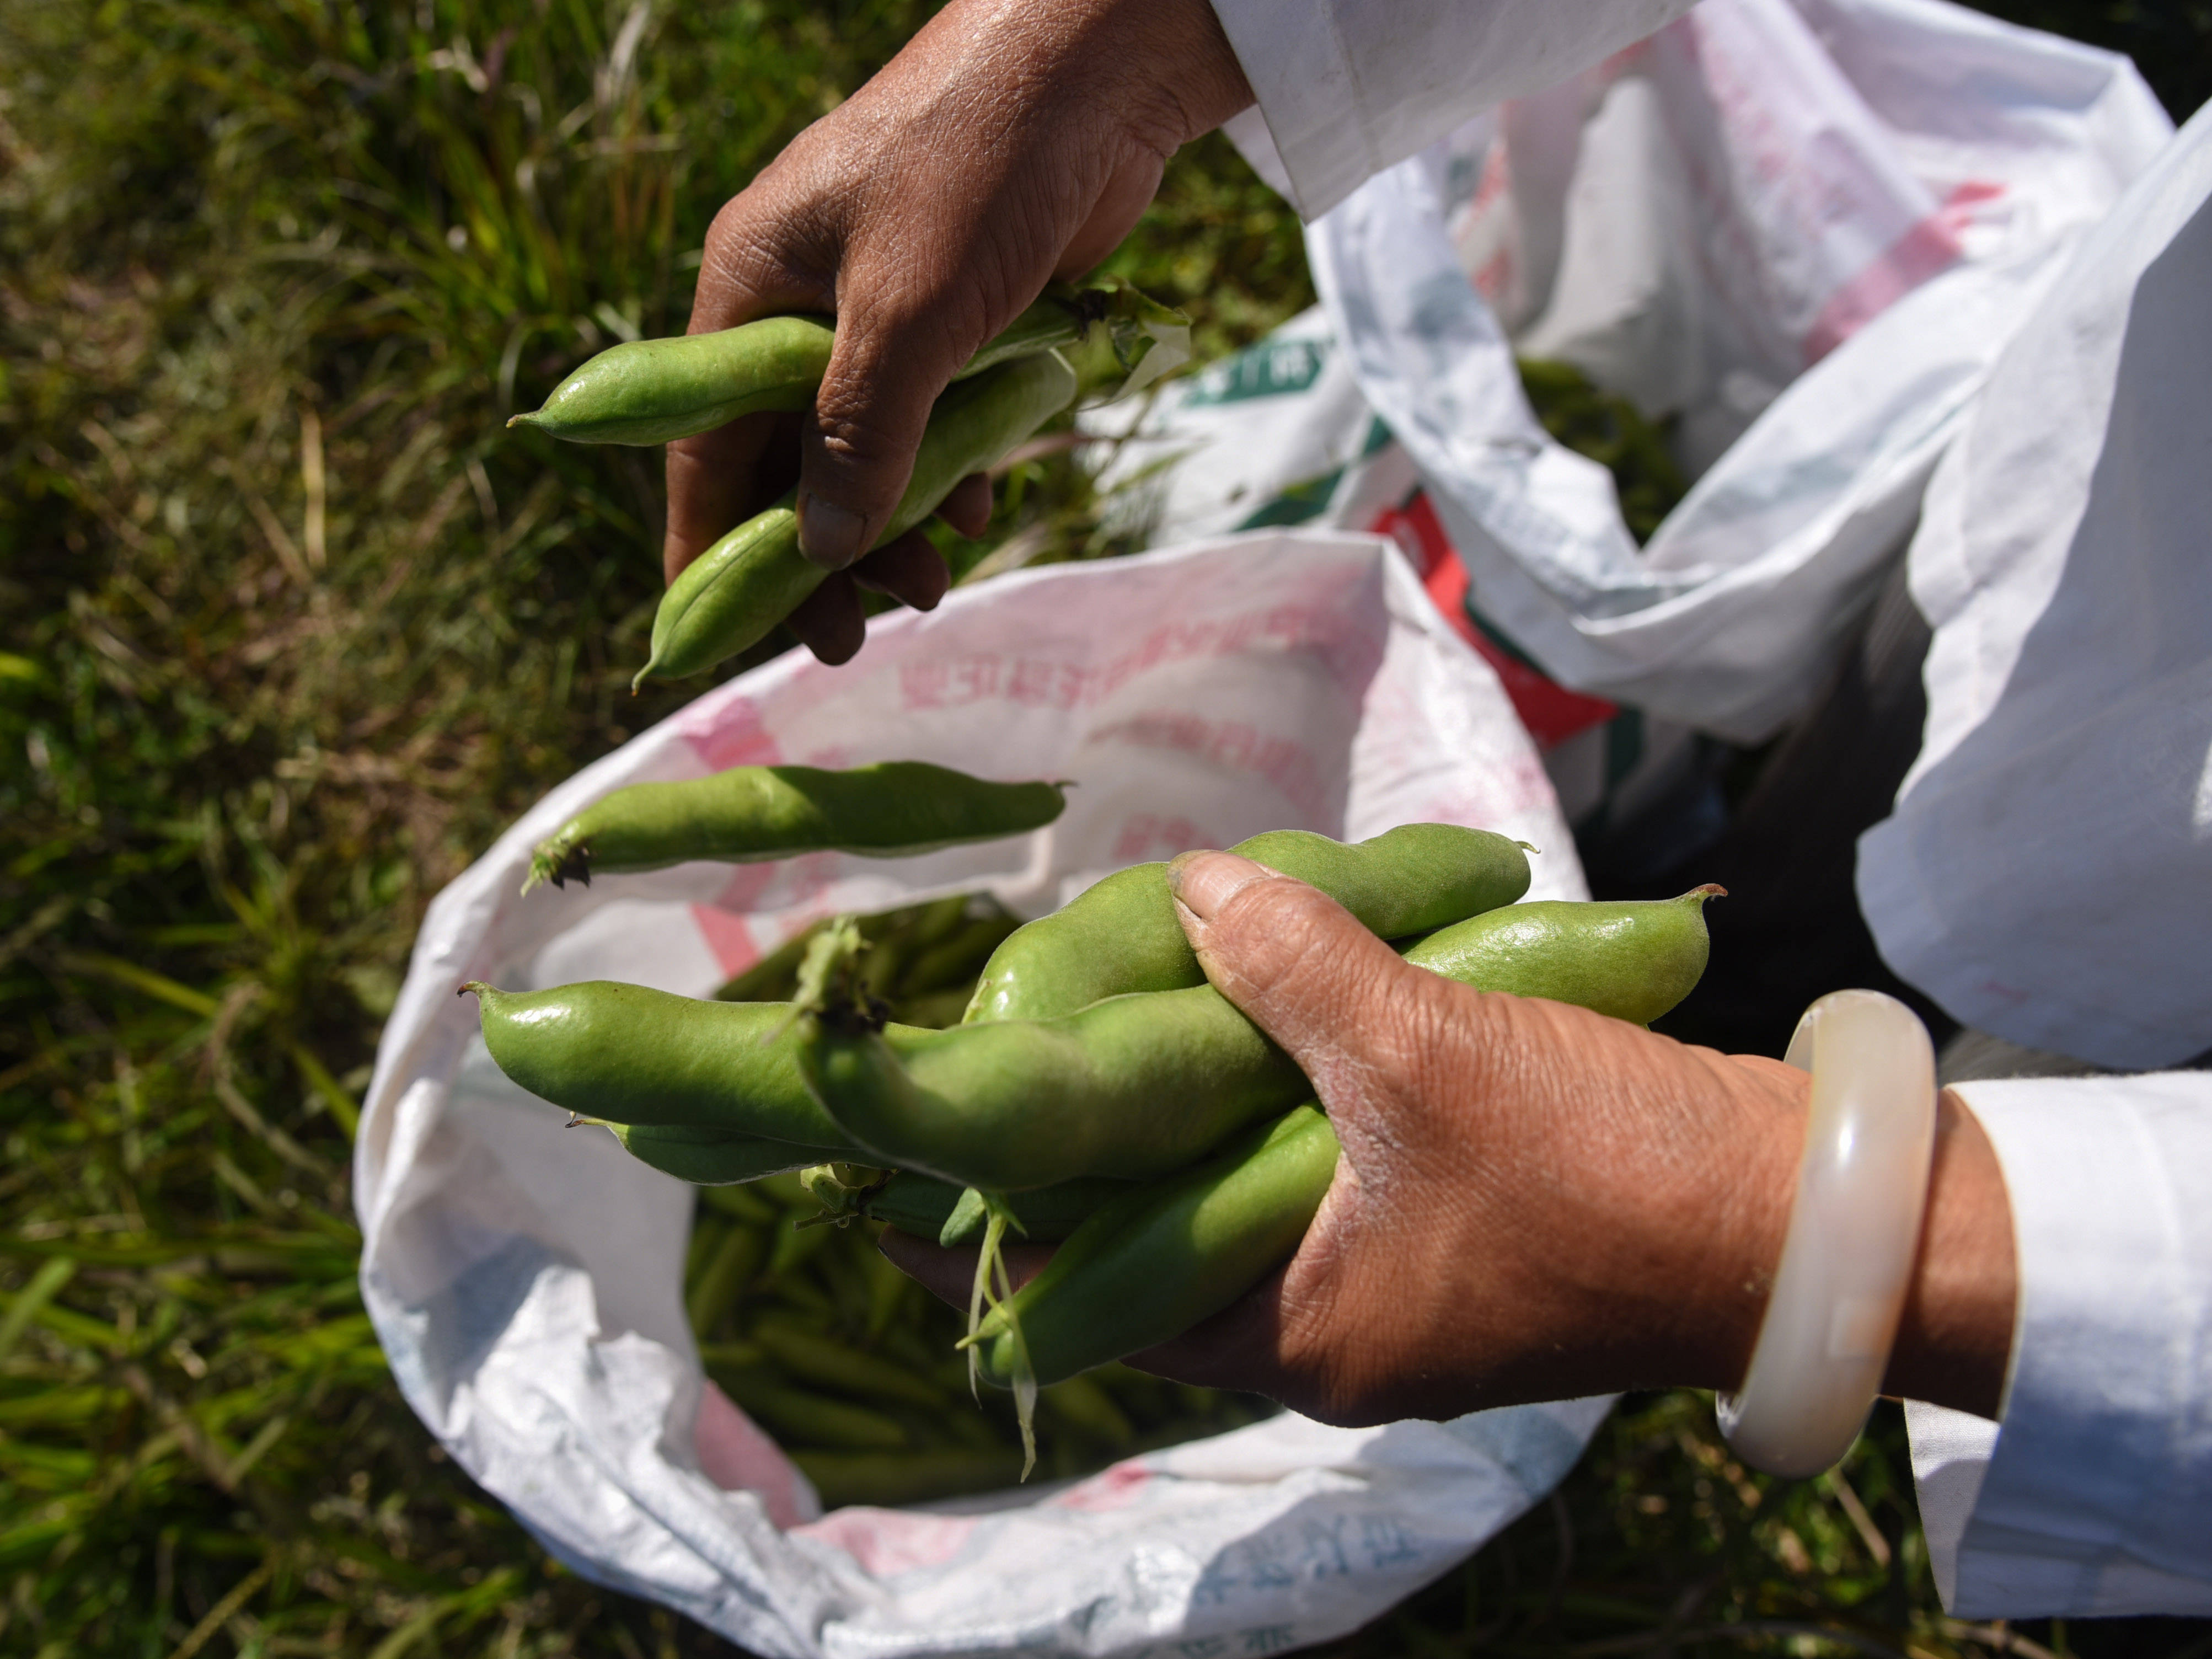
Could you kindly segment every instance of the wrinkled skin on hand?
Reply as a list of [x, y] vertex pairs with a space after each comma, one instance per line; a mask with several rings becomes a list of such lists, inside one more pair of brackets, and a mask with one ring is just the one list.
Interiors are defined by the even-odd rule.
[[[1323, 1422], [1361, 1425], [1649, 1386], [1735, 1387], [1747, 1367], [1785, 1231], [1807, 1110], [1807, 1079], [1775, 1060], [1699, 1049], [1566, 1005], [1479, 992], [1409, 966], [1322, 894], [1234, 855], [1203, 853], [1173, 866], [1182, 918], [1211, 980], [1297, 1060], [1315, 1085], [1344, 1148], [1335, 1182], [1294, 1261], [1223, 1315], [1132, 1362], [1182, 1381], [1261, 1392]], [[2009, 1212], [1993, 1152], [1971, 1113], [1944, 1096], [1923, 1249], [1886, 1387], [1993, 1415], [2008, 1352], [2014, 1291]], [[886, 1254], [952, 1300], [963, 1299], [973, 1255], [886, 1234]], [[1049, 1254], [1042, 1249], [1012, 1253], [1018, 1276]]]
[[[720, 212], [708, 234], [690, 331], [720, 330], [785, 310], [835, 313], [836, 345], [811, 416], [754, 416], [668, 447], [665, 568], [670, 580], [718, 537], [789, 487], [796, 459], [802, 549], [835, 573], [789, 621], [823, 661], [845, 661], [861, 644], [860, 586], [931, 609], [946, 590], [945, 566], [918, 532], [866, 554], [904, 489], [929, 407], [962, 364], [1038, 295], [1049, 280], [1089, 270], [1125, 236], [1157, 190], [1167, 156], [1252, 101], [1240, 68], [1205, 0], [953, 0], [854, 96], [810, 127]], [[965, 481], [939, 514], [963, 534], [981, 535], [990, 514], [990, 486], [981, 476]]]

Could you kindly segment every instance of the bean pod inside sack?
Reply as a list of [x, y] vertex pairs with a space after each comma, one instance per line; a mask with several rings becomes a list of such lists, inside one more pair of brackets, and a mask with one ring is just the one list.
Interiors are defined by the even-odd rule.
[[1058, 818], [1066, 805], [1065, 785], [1048, 781], [995, 782], [924, 763], [904, 760], [836, 771], [796, 765], [739, 767], [695, 780], [636, 784], [612, 792], [574, 817], [535, 849], [524, 891], [543, 882], [590, 881], [593, 873], [646, 872], [696, 860], [752, 862], [829, 850], [874, 857], [910, 856], [955, 845], [1024, 835]]
[[[815, 1481], [824, 1504], [917, 1502], [1012, 1484], [1023, 1469], [1017, 1411], [1007, 1397], [970, 1399], [965, 1360], [956, 1352], [963, 1321], [882, 1257], [866, 1228], [817, 1224], [820, 1206], [799, 1177], [789, 1174], [699, 1190], [684, 1273], [684, 1308], [705, 1371]], [[1253, 1420], [1264, 1408], [1237, 1396], [1183, 1389], [1131, 1370], [1095, 1371], [1039, 1392], [1035, 1419], [1041, 1471], [1062, 1479], [1083, 1474], [1146, 1447], [1224, 1431]]]

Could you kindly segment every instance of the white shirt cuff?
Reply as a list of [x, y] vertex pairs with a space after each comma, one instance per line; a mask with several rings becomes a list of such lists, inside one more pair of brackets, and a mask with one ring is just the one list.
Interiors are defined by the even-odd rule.
[[2020, 1290], [2014, 1340], [2000, 1426], [1918, 1405], [1906, 1413], [1932, 1565], [1947, 1606], [1960, 1617], [2212, 1613], [2212, 1073], [2181, 1073], [2117, 1079], [2017, 1079], [1956, 1085], [1987, 1132], [2003, 1172], [2014, 1218]]

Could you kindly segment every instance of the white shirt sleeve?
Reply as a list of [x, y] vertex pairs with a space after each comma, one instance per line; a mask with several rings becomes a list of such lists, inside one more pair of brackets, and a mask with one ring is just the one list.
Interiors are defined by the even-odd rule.
[[1948, 1608], [1964, 1618], [2212, 1613], [2212, 1073], [2179, 1073], [2135, 1077], [1976, 1082], [1955, 1085], [1987, 1131], [2005, 1178], [2014, 1218], [2019, 1279], [2017, 1323], [2001, 1425], [1920, 1404], [1906, 1408], [1915, 1472], [1935, 1577]]
[[1857, 891], [1887, 963], [1966, 1024], [2021, 1044], [2130, 1072], [2176, 1065], [2212, 1045], [2212, 569], [2205, 529], [2212, 521], [2212, 106], [2190, 122], [2082, 244], [2064, 274], [1996, 361], [1980, 402], [1935, 473], [1909, 556], [1912, 594], [1932, 626], [1925, 744], [1890, 817], [1861, 839]]
[[1474, 115], [1508, 99], [1545, 90], [1641, 40], [1690, 9], [1694, 0], [1213, 0], [1214, 8], [1250, 84], [1273, 150], [1249, 142], [1255, 135], [1249, 115], [1232, 125], [1231, 135], [1309, 222], [1336, 205], [1367, 179], [1417, 152]]

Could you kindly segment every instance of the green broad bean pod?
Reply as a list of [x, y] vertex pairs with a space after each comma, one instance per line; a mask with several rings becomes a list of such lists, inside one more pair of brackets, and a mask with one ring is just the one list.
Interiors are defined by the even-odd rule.
[[[680, 574], [664, 595], [655, 616], [649, 659], [633, 684], [702, 672], [756, 643], [787, 617], [829, 574], [799, 552], [796, 515], [789, 497], [722, 537]], [[947, 388], [933, 406], [906, 491], [876, 544], [879, 547], [926, 520], [963, 477], [988, 468], [1075, 399], [1081, 387], [1077, 374], [1055, 352], [1014, 359]]]
[[753, 1340], [766, 1358], [791, 1376], [811, 1384], [892, 1403], [902, 1403], [935, 1411], [952, 1405], [951, 1391], [917, 1371], [793, 1322], [763, 1322], [754, 1328]]
[[1702, 907], [1725, 890], [1708, 884], [1671, 900], [1610, 902], [1540, 901], [1489, 913], [1432, 933], [1405, 951], [1407, 961], [1482, 989], [1566, 1002], [1627, 1021], [1647, 1025], [1678, 1004], [1695, 987], [1706, 965], [1710, 942]]
[[756, 1371], [717, 1369], [714, 1379], [737, 1405], [783, 1436], [806, 1444], [855, 1450], [901, 1449], [912, 1443], [908, 1431], [896, 1419], [870, 1407], [827, 1398], [810, 1387], [793, 1387]]
[[[1106, 1203], [1074, 1230], [1048, 1266], [978, 1327], [978, 1375], [1001, 1387], [1012, 1387], [1024, 1355], [1036, 1382], [1047, 1384], [1170, 1339], [1230, 1304], [1295, 1252], [1333, 1178], [1339, 1147], [1328, 1121], [1312, 1105], [1300, 1107], [1218, 1158]], [[1723, 890], [1707, 885], [1669, 901], [1607, 903], [1541, 902], [1494, 911], [1430, 935], [1407, 952], [1407, 959], [1484, 991], [1551, 998], [1642, 1024], [1660, 1017], [1694, 989], [1708, 956], [1702, 905]]]
[[704, 672], [760, 640], [817, 588], [827, 574], [801, 554], [794, 491], [788, 491], [769, 507], [726, 532], [680, 572], [664, 593], [656, 611], [647, 663], [633, 679], [634, 693], [648, 678], [675, 678]]
[[827, 1149], [696, 1126], [647, 1126], [610, 1122], [608, 1126], [627, 1152], [649, 1166], [694, 1185], [715, 1186], [750, 1182], [766, 1176], [812, 1167], [821, 1162]]
[[[1147, 863], [1108, 876], [1053, 914], [1028, 923], [1008, 937], [987, 963], [963, 1021], [1042, 1018], [1073, 1012], [1110, 995], [1182, 988], [1204, 984], [1204, 975], [1176, 916], [1163, 863]], [[1327, 891], [1378, 936], [1392, 939], [1436, 928], [1518, 901], [1529, 884], [1530, 871], [1522, 845], [1494, 833], [1449, 824], [1401, 825], [1365, 842], [1348, 845], [1306, 830], [1278, 830], [1254, 836], [1229, 849]]]
[[1311, 1091], [1294, 1064], [1217, 991], [1206, 987], [1111, 998], [1054, 1019], [972, 1023], [935, 1032], [874, 1029], [833, 1013], [807, 1016], [800, 1024], [799, 1060], [807, 1085], [845, 1133], [870, 1153], [857, 1161], [923, 1172], [961, 1186], [1011, 1194], [1085, 1177], [1157, 1179], [1199, 1158], [1240, 1127], [1295, 1103]]
[[507, 425], [537, 429], [571, 442], [643, 446], [664, 443], [712, 429], [746, 415], [761, 412], [796, 412], [811, 406], [834, 347], [834, 323], [826, 317], [800, 314], [768, 318], [723, 331], [623, 343], [594, 356], [564, 379], [538, 410], [513, 416]]
[[827, 850], [882, 858], [912, 856], [951, 846], [1024, 835], [1058, 818], [1065, 806], [1065, 785], [1048, 781], [996, 782], [921, 762], [894, 761], [837, 771], [800, 766], [748, 766], [688, 781], [641, 783], [614, 791], [578, 814], [535, 849], [524, 892], [542, 882], [590, 881], [593, 873], [646, 872], [696, 860], [750, 862]]
[[1220, 1156], [1117, 1198], [1078, 1227], [1037, 1274], [982, 1320], [977, 1334], [979, 1376], [1000, 1387], [1012, 1387], [1024, 1357], [1036, 1383], [1048, 1384], [1173, 1338], [1226, 1307], [1295, 1252], [1334, 1177], [1340, 1148], [1328, 1121], [1316, 1108], [1304, 1104], [1247, 1137]]
[[[1115, 996], [1052, 1019], [983, 1021], [933, 1032], [869, 1031], [865, 1022], [830, 1013], [802, 1021], [799, 1061], [805, 1080], [830, 1116], [871, 1154], [860, 1161], [911, 1170], [988, 1192], [1016, 1192], [1091, 1176], [1146, 1181], [1173, 1173], [1248, 1124], [1295, 1104], [1312, 1091], [1291, 1060], [1211, 986]], [[1614, 903], [1549, 902], [1493, 910], [1426, 937], [1406, 952], [1407, 961], [1479, 988], [1571, 1001], [1613, 1017], [1647, 1023], [1688, 994], [1705, 967], [1703, 903], [1716, 890], [1705, 888], [1674, 900]]]
[[[516, 415], [508, 422], [573, 442], [647, 446], [687, 438], [756, 412], [796, 412], [811, 406], [834, 350], [834, 319], [799, 314], [766, 318], [726, 330], [620, 343], [596, 355], [560, 382], [538, 410]], [[1153, 340], [1184, 320], [1125, 286], [1111, 282], [1079, 288], [1055, 285], [976, 353], [954, 378], [967, 379], [1015, 358], [1082, 346], [1094, 338], [1139, 358]]]
[[[809, 1152], [792, 1168], [853, 1158], [860, 1150], [817, 1103], [799, 1073], [791, 1004], [702, 1001], [621, 982], [594, 980], [526, 993], [507, 993], [474, 981], [463, 988], [479, 999], [483, 1031], [492, 1058], [509, 1079], [535, 1095], [586, 1118], [627, 1127], [705, 1130], [790, 1146]], [[676, 1146], [664, 1136], [653, 1139], [659, 1148]]]

